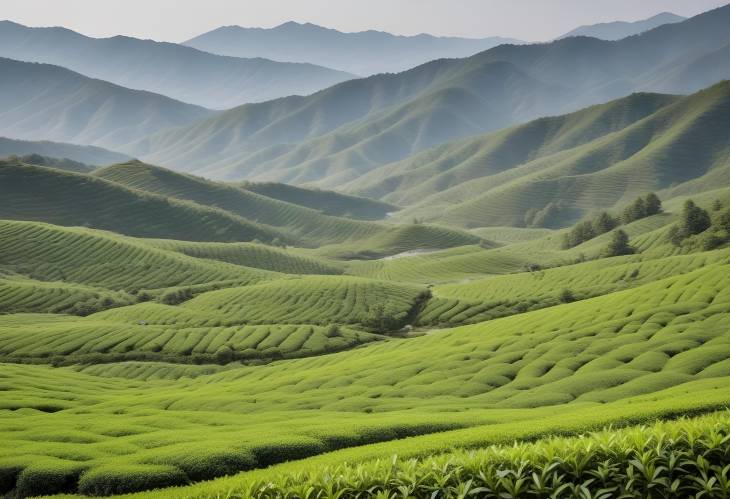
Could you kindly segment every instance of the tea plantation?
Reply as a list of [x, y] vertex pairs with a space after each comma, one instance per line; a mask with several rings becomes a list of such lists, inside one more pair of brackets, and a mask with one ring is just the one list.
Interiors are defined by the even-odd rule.
[[[730, 253], [725, 214], [730, 203], [727, 189], [691, 196], [708, 219], [702, 232], [687, 227], [687, 196], [668, 198], [661, 213], [633, 220], [567, 248], [561, 242], [573, 229], [496, 228], [468, 231], [417, 223], [401, 225], [339, 217], [247, 189], [159, 171], [135, 161], [87, 176], [28, 166], [33, 175], [62, 176], [63, 185], [79, 181], [140, 203], [164, 201], [175, 217], [160, 209], [156, 225], [171, 230], [151, 238], [136, 228], [140, 219], [100, 217], [79, 228], [79, 215], [65, 199], [54, 198], [54, 219], [0, 220], [0, 492], [12, 498], [59, 494], [96, 496], [289, 498], [368, 497], [722, 497], [728, 492], [730, 376]], [[229, 242], [214, 225], [258, 209], [272, 217], [254, 225], [279, 241], [248, 238]], [[192, 226], [189, 238], [178, 224], [189, 210], [210, 213], [205, 226]], [[629, 254], [608, 257], [606, 251], [620, 229], [628, 239]], [[372, 209], [360, 198], [328, 196], [341, 213], [351, 201], [361, 210]], [[313, 203], [310, 193], [295, 191], [297, 202]], [[307, 222], [312, 231], [292, 230]]]

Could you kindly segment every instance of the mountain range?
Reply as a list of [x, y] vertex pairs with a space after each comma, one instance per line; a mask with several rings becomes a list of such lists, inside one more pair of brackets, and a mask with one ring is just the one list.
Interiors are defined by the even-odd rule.
[[293, 97], [238, 107], [186, 127], [155, 134], [136, 143], [123, 151], [156, 164], [217, 178], [283, 182], [337, 188], [380, 166], [397, 161], [434, 146], [471, 135], [481, 134], [544, 116], [565, 113], [640, 91], [689, 94], [730, 76], [730, 58], [724, 57], [730, 47], [730, 5], [675, 24], [664, 25], [642, 34], [615, 42], [581, 37], [534, 45], [502, 45], [468, 58], [437, 60], [395, 75], [380, 75], [345, 82], [307, 97]]
[[42, 140], [87, 144], [113, 149], [163, 129], [190, 124], [213, 114], [210, 110], [184, 103], [150, 92], [132, 90], [105, 81], [89, 78], [62, 67], [0, 58], [0, 135], [16, 139], [37, 141]]
[[363, 76], [381, 73], [399, 72], [435, 59], [466, 57], [503, 43], [524, 43], [513, 38], [493, 37], [477, 39], [450, 37], [441, 37], [425, 34], [413, 36], [399, 36], [384, 32], [371, 30], [353, 33], [347, 33], [308, 23], [288, 22], [270, 29], [235, 26], [224, 26], [186, 41], [184, 45], [217, 54], [238, 57], [264, 57], [273, 60], [316, 64]]
[[582, 36], [591, 37], [607, 40], [618, 40], [645, 32], [665, 24], [670, 24], [684, 21], [687, 18], [668, 12], [664, 12], [649, 18], [633, 22], [619, 21], [581, 26], [559, 37], [562, 38]]
[[97, 78], [125, 87], [157, 93], [185, 102], [215, 109], [225, 109], [249, 102], [257, 102], [294, 94], [305, 95], [354, 77], [350, 74], [306, 63], [280, 63], [258, 57], [247, 59], [219, 56], [181, 45], [121, 36], [100, 39], [88, 37], [64, 28], [32, 28], [8, 21], [1, 21], [0, 26], [0, 56], [24, 61], [45, 63], [62, 66], [92, 78]]

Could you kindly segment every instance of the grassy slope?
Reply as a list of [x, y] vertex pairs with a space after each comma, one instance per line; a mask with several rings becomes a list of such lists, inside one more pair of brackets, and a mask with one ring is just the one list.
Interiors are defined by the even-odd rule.
[[[555, 226], [564, 226], [592, 211], [618, 206], [643, 192], [673, 187], [678, 192], [690, 193], [703, 191], [711, 182], [717, 187], [726, 185], [730, 153], [721, 131], [730, 124], [730, 83], [725, 82], [706, 90], [664, 106], [648, 116], [614, 132], [600, 135], [596, 139], [575, 147], [562, 148], [559, 140], [555, 150], [551, 141], [544, 142], [546, 153], [522, 162], [515, 161], [513, 167], [481, 170], [475, 167], [488, 159], [478, 149], [473, 156], [459, 157], [461, 147], [457, 144], [453, 148], [456, 164], [439, 178], [442, 183], [427, 184], [425, 193], [416, 188], [410, 201], [417, 201], [413, 208], [397, 213], [396, 218], [424, 217], [428, 219], [462, 226], [507, 225], [518, 226], [525, 223], [524, 214], [530, 208], [539, 210], [551, 203], [563, 202], [555, 218], [547, 222]], [[500, 142], [502, 138], [496, 136], [485, 139], [487, 149]], [[447, 155], [443, 163], [436, 162], [436, 169], [448, 167], [452, 159]], [[519, 134], [525, 131], [520, 128], [506, 134]], [[541, 126], [539, 121], [526, 128]]]
[[233, 281], [241, 284], [257, 282], [276, 275], [261, 270], [243, 267], [222, 262], [208, 261], [158, 249], [135, 240], [103, 232], [80, 228], [65, 228], [34, 222], [0, 221], [0, 267], [44, 281], [66, 282], [117, 290], [154, 289], [228, 281]]
[[88, 226], [140, 237], [159, 237], [188, 240], [211, 241], [250, 241], [254, 239], [270, 241], [278, 237], [286, 241], [287, 237], [270, 227], [259, 225], [227, 212], [189, 202], [184, 202], [127, 188], [119, 184], [90, 176], [65, 172], [53, 169], [26, 165], [12, 161], [0, 162], [0, 193], [5, 201], [0, 209], [0, 219], [34, 220], [69, 226]]
[[374, 170], [342, 188], [346, 190], [404, 205], [416, 204], [425, 198], [454, 186], [474, 179], [493, 175], [533, 160], [584, 144], [603, 136], [627, 127], [675, 101], [676, 97], [657, 94], [635, 94], [618, 100], [584, 109], [571, 114], [540, 119], [498, 132], [467, 139], [435, 148], [398, 162]]
[[393, 205], [371, 199], [343, 194], [338, 192], [315, 189], [309, 189], [281, 183], [263, 183], [245, 182], [240, 185], [246, 190], [260, 194], [267, 197], [317, 210], [329, 215], [366, 220], [380, 220], [384, 218], [390, 213], [400, 209]]
[[347, 255], [348, 248], [371, 248], [375, 255], [396, 253], [406, 250], [424, 248], [444, 248], [478, 242], [478, 238], [468, 233], [431, 226], [422, 226], [415, 229], [408, 226], [396, 227], [385, 224], [326, 215], [316, 210], [265, 196], [235, 186], [213, 182], [134, 161], [97, 170], [94, 175], [129, 187], [225, 210], [235, 215], [273, 227], [301, 244], [311, 246], [334, 245]]
[[[430, 432], [439, 425], [474, 425], [490, 423], [488, 427], [392, 444], [344, 451], [346, 456], [363, 458], [402, 448], [405, 454], [457, 444], [467, 445], [543, 432], [549, 428], [578, 429], [594, 424], [688, 408], [697, 403], [696, 393], [707, 393], [705, 404], [727, 403], [728, 393], [713, 388], [726, 386], [729, 355], [726, 322], [730, 312], [728, 265], [715, 263], [685, 274], [593, 299], [406, 340], [390, 341], [333, 355], [229, 370], [176, 384], [167, 381], [149, 382], [105, 378], [103, 394], [94, 389], [102, 380], [81, 373], [41, 367], [2, 366], [7, 388], [2, 404], [17, 410], [4, 413], [4, 439], [14, 442], [5, 463], [41, 466], [50, 462], [30, 455], [52, 455], [77, 472], [88, 469], [87, 481], [98, 485], [113, 453], [116, 472], [146, 475], [162, 480], [172, 472], [184, 483], [186, 476], [209, 477], [224, 471], [277, 461], [262, 445], [284, 446], [287, 457], [312, 455], [337, 445], [396, 438], [404, 432]], [[552, 416], [555, 404], [563, 404], [560, 417]], [[653, 394], [630, 404], [624, 402], [644, 394]], [[678, 395], [690, 390], [692, 400]], [[196, 442], [205, 441], [205, 455]], [[174, 468], [154, 468], [152, 462]], [[111, 422], [104, 415], [117, 411]], [[85, 414], [70, 409], [83, 406]]]
[[55, 158], [64, 158], [90, 165], [103, 166], [123, 162], [131, 159], [122, 154], [96, 147], [44, 141], [24, 141], [0, 137], [0, 157], [4, 157], [13, 155], [22, 156], [34, 154]]
[[219, 208], [240, 216], [290, 232], [298, 238], [321, 244], [337, 242], [353, 238], [362, 238], [378, 232], [380, 228], [374, 224], [327, 216], [317, 211], [294, 204], [271, 198], [237, 187], [209, 181], [134, 161], [128, 163], [110, 166], [94, 172], [94, 176], [148, 192]]

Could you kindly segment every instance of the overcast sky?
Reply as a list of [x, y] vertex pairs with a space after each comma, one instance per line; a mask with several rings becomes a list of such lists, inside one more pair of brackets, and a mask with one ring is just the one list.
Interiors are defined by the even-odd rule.
[[580, 25], [617, 20], [637, 20], [665, 11], [690, 16], [726, 4], [729, 0], [0, 0], [0, 19], [7, 19], [31, 26], [62, 25], [91, 36], [101, 37], [119, 34], [178, 42], [223, 25], [271, 27], [287, 21], [309, 22], [346, 31], [374, 29], [409, 35], [423, 32], [441, 35], [480, 37], [499, 35], [533, 41], [553, 38]]

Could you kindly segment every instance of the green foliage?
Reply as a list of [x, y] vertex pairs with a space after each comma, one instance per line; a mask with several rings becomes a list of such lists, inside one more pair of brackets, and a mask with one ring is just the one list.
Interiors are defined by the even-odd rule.
[[679, 223], [673, 226], [669, 235], [669, 239], [673, 244], [678, 245], [691, 236], [699, 234], [707, 230], [712, 224], [710, 216], [708, 212], [695, 204], [690, 198], [685, 203], [682, 210]]
[[82, 494], [96, 496], [107, 496], [180, 485], [187, 483], [188, 479], [183, 471], [171, 466], [153, 465], [126, 465], [114, 464], [101, 467], [88, 471], [82, 475], [78, 485], [78, 491]]
[[629, 237], [624, 230], [618, 229], [612, 233], [611, 239], [605, 251], [605, 257], [614, 257], [632, 254], [636, 251], [629, 243]]
[[470, 451], [454, 451], [436, 456], [406, 459], [395, 457], [358, 464], [346, 463], [298, 472], [278, 473], [267, 480], [245, 480], [229, 493], [229, 497], [289, 498], [354, 496], [385, 497], [401, 496], [458, 498], [476, 496], [485, 498], [530, 497], [600, 497], [644, 498], [649, 497], [723, 497], [730, 494], [730, 440], [728, 415], [724, 413], [704, 418], [619, 430], [607, 430], [575, 438], [554, 438], [511, 446], [496, 446]]

